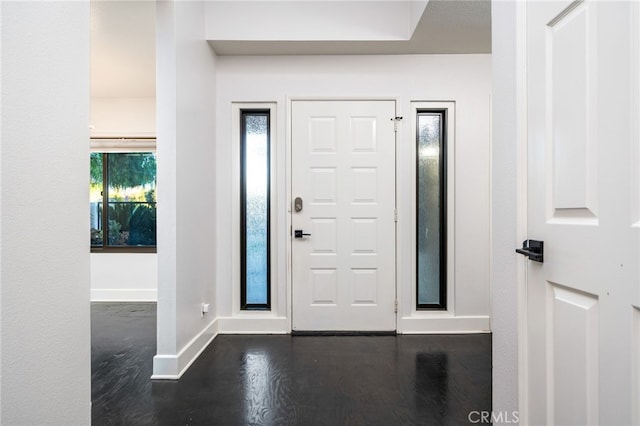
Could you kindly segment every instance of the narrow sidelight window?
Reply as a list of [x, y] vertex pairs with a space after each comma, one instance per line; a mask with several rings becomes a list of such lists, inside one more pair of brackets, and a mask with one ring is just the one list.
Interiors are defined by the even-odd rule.
[[446, 162], [446, 112], [442, 110], [418, 110], [417, 115], [417, 297], [417, 309], [446, 309]]
[[270, 121], [270, 114], [268, 110], [241, 110], [241, 139], [240, 148], [241, 170], [240, 186], [241, 210], [241, 309], [248, 310], [270, 310]]

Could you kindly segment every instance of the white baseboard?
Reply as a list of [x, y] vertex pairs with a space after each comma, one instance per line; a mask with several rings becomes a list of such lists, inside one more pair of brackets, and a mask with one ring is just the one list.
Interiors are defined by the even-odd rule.
[[[218, 334], [287, 334], [291, 332], [289, 320], [285, 317], [219, 317], [215, 319], [196, 336], [176, 355], [155, 355], [153, 362], [153, 371], [152, 380], [178, 380], [184, 373]], [[474, 317], [404, 317], [400, 319], [401, 327], [398, 332], [404, 334], [451, 334], [474, 333], [490, 333], [490, 320], [488, 316], [476, 316]]]
[[219, 317], [219, 334], [286, 334], [291, 332], [289, 319], [285, 317], [259, 317], [254, 316], [250, 317]]
[[491, 333], [490, 316], [460, 316], [458, 317], [404, 317], [400, 319], [401, 323], [397, 333], [406, 334], [451, 334], [474, 333]]
[[157, 302], [157, 289], [91, 289], [91, 302], [103, 302], [107, 301], [112, 302]]
[[154, 355], [152, 380], [178, 380], [184, 373], [214, 339], [218, 333], [218, 319], [215, 319], [197, 335], [176, 355]]

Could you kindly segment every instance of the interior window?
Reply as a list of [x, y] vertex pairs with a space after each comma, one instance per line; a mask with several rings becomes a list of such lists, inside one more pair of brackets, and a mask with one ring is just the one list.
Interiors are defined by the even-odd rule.
[[270, 165], [270, 114], [268, 110], [241, 110], [241, 178], [241, 309], [270, 309], [270, 303]]
[[91, 244], [92, 251], [132, 249], [155, 249], [156, 245], [156, 160], [155, 153], [148, 152], [140, 153], [106, 153], [92, 152], [90, 158], [91, 169], [90, 178], [90, 210]]
[[419, 110], [417, 118], [417, 259], [417, 309], [446, 309], [446, 160], [445, 111]]

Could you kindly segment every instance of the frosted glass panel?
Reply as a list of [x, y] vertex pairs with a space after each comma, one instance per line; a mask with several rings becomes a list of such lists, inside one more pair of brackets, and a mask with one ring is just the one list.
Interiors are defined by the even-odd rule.
[[244, 165], [243, 169], [244, 193], [244, 254], [244, 272], [246, 296], [245, 304], [266, 306], [268, 302], [269, 275], [268, 260], [268, 221], [269, 199], [268, 195], [269, 187], [269, 163], [268, 116], [263, 113], [253, 115], [246, 112], [244, 116]]
[[417, 258], [418, 269], [417, 274], [418, 307], [442, 307], [441, 282], [441, 239], [442, 195], [441, 191], [442, 185], [441, 167], [443, 143], [443, 118], [442, 113], [423, 112], [418, 114], [417, 169]]

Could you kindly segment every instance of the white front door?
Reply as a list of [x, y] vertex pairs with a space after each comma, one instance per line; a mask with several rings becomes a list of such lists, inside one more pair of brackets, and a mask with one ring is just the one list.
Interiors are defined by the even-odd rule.
[[632, 155], [637, 139], [632, 128], [640, 118], [632, 113], [631, 96], [639, 77], [630, 64], [633, 31], [632, 2], [585, 1], [527, 2], [528, 237], [544, 241], [544, 263], [527, 260], [526, 414], [527, 424], [554, 425], [632, 424], [632, 408], [638, 401], [632, 402], [632, 366], [639, 354], [632, 347], [638, 290], [638, 233], [631, 207], [632, 190], [637, 190], [637, 182], [632, 182]]
[[[394, 101], [292, 101], [292, 170], [291, 179], [293, 204], [292, 209], [292, 330], [317, 331], [388, 331], [396, 329], [395, 314], [395, 162]], [[296, 232], [308, 235], [295, 236]]]

